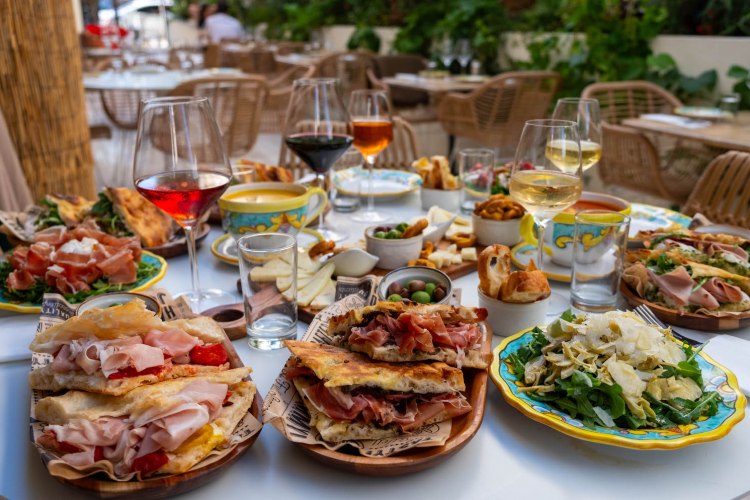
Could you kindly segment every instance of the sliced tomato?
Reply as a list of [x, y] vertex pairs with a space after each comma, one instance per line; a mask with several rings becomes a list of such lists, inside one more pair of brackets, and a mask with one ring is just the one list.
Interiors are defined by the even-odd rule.
[[194, 346], [190, 353], [191, 362], [195, 364], [214, 366], [218, 366], [226, 363], [228, 359], [228, 355], [223, 345], [218, 343], [199, 346]]
[[134, 460], [132, 466], [132, 471], [138, 471], [143, 474], [147, 474], [156, 471], [166, 464], [167, 464], [169, 460], [165, 452], [160, 450], [145, 455]]
[[65, 441], [59, 441], [59, 451], [64, 454], [75, 453], [81, 452], [83, 450], [77, 446]]
[[139, 372], [133, 367], [128, 367], [117, 371], [109, 375], [107, 378], [113, 380], [152, 374], [156, 375], [160, 374], [164, 367], [165, 366], [158, 366], [154, 367], [147, 368]]
[[101, 446], [96, 446], [94, 450], [94, 461], [97, 462], [105, 459], [104, 454], [104, 448]]
[[229, 403], [230, 405], [229, 400], [231, 397], [233, 393], [232, 391], [227, 391], [225, 398], [222, 404], [222, 406], [227, 406]]

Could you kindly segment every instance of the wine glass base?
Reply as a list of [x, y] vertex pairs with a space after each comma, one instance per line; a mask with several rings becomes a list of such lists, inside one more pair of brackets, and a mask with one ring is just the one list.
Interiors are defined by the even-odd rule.
[[337, 242], [345, 240], [349, 235], [349, 233], [345, 231], [339, 231], [328, 229], [322, 229], [316, 228], [316, 231], [326, 240], [331, 240]]
[[390, 221], [392, 217], [389, 213], [376, 211], [372, 210], [367, 210], [355, 214], [350, 217], [352, 221], [359, 222], [374, 223], [378, 223]]
[[174, 297], [184, 297], [194, 312], [198, 313], [218, 306], [234, 304], [241, 301], [231, 293], [217, 289], [202, 289], [198, 291], [190, 291], [179, 293]]

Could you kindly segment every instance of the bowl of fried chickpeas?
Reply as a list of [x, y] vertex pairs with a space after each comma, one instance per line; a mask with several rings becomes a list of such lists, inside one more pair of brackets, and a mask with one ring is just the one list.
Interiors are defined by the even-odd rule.
[[501, 244], [509, 246], [513, 246], [521, 240], [520, 229], [521, 220], [525, 212], [523, 207], [504, 194], [496, 194], [481, 202], [476, 203], [472, 216], [473, 228], [477, 238], [477, 243], [484, 246], [495, 244]]

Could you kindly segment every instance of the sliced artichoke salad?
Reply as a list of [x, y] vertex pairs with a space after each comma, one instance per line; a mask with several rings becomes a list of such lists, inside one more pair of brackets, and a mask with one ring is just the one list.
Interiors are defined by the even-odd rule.
[[671, 339], [670, 332], [647, 323], [632, 312], [613, 311], [598, 315], [576, 316], [568, 311], [543, 330], [537, 327], [531, 331], [531, 340], [507, 357], [507, 361], [521, 384], [519, 390], [535, 400], [546, 403], [581, 421], [588, 427], [667, 428], [691, 423], [702, 417], [717, 414], [721, 396], [715, 391], [705, 391], [701, 371], [696, 358], [700, 350], [686, 345], [680, 346]]

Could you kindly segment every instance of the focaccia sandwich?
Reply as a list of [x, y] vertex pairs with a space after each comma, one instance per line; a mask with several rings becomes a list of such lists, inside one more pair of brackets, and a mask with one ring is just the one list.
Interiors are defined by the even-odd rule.
[[286, 341], [285, 345], [293, 354], [286, 366], [286, 377], [294, 383], [311, 416], [310, 425], [316, 429], [325, 441], [336, 442], [359, 439], [381, 439], [415, 431], [425, 425], [444, 421], [469, 412], [472, 407], [460, 391], [465, 390], [463, 371], [443, 363], [403, 363], [395, 364], [373, 361], [363, 355], [333, 346], [312, 342]]
[[381, 301], [374, 305], [351, 310], [344, 314], [331, 318], [328, 328], [328, 334], [338, 346], [354, 351], [365, 353], [374, 360], [397, 362], [430, 361], [441, 361], [453, 366], [485, 369], [491, 362], [491, 353], [482, 351], [483, 331], [480, 322], [486, 318], [486, 310], [481, 308], [456, 307], [436, 304], [411, 304]]
[[111, 462], [111, 469], [118, 478], [137, 471], [143, 476], [159, 473], [174, 474], [185, 472], [215, 449], [226, 445], [232, 432], [250, 408], [256, 391], [254, 383], [244, 380], [250, 372], [250, 368], [239, 368], [231, 370], [168, 381], [137, 388], [123, 397], [107, 396], [79, 391], [70, 391], [61, 396], [42, 398], [35, 407], [35, 418], [49, 424], [37, 440], [38, 444], [58, 454], [63, 461], [79, 468], [86, 468], [102, 461]]
[[125, 304], [104, 309], [92, 309], [39, 333], [29, 347], [34, 352], [47, 353], [53, 356], [53, 361], [44, 367], [31, 371], [29, 378], [32, 389], [46, 390], [77, 389], [111, 395], [121, 395], [145, 384], [151, 384], [170, 379], [229, 369], [228, 354], [222, 343], [226, 337], [221, 327], [213, 319], [202, 317], [165, 322], [146, 309], [143, 301], [135, 300]]
[[34, 225], [36, 230], [40, 230], [49, 227], [60, 225], [64, 225], [68, 227], [73, 227], [81, 223], [88, 214], [95, 202], [78, 195], [48, 194], [41, 200], [42, 212], [36, 220]]

